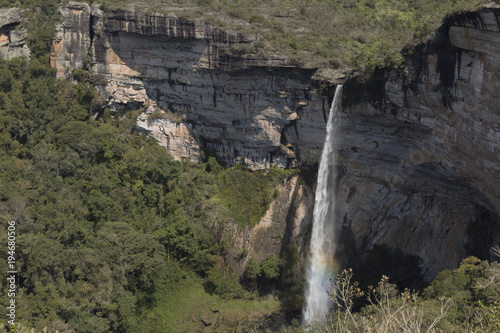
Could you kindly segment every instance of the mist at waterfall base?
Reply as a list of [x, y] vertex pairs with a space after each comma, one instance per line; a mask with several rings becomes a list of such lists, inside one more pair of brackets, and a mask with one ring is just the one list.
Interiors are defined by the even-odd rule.
[[316, 321], [324, 322], [331, 306], [331, 302], [329, 294], [330, 279], [335, 276], [335, 263], [334, 259], [335, 249], [335, 218], [337, 165], [336, 160], [337, 125], [338, 119], [337, 114], [340, 110], [341, 106], [342, 85], [338, 85], [332, 103], [327, 123], [327, 132], [319, 167], [315, 199], [309, 261], [306, 273], [307, 285], [305, 295], [305, 304], [303, 308], [303, 320], [306, 325]]

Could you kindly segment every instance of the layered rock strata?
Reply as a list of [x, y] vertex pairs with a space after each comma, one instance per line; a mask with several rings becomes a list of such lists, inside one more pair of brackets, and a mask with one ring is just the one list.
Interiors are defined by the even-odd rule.
[[345, 250], [357, 256], [373, 245], [382, 243], [423, 258], [426, 276], [430, 278], [442, 269], [456, 267], [461, 259], [470, 254], [490, 259], [490, 247], [500, 242], [500, 51], [499, 7], [491, 6], [477, 12], [450, 18], [429, 44], [420, 46], [414, 55], [407, 59], [408, 65], [405, 69], [385, 73], [383, 93], [370, 102], [354, 103], [346, 107], [342, 120], [340, 203], [339, 215], [343, 223], [343, 236], [356, 246]]
[[8, 9], [0, 9], [0, 59], [9, 60], [16, 57], [25, 57], [29, 58], [30, 54], [30, 50], [26, 43], [27, 33], [26, 29], [22, 27], [23, 17], [23, 10], [18, 8], [12, 8]]
[[214, 151], [219, 160], [228, 166], [242, 164], [253, 169], [265, 169], [271, 166], [292, 167], [315, 163], [322, 147], [328, 101], [311, 86], [313, 71], [288, 67], [286, 59], [251, 59], [230, 55], [227, 51], [230, 47], [251, 42], [239, 34], [226, 33], [198, 23], [189, 22], [171, 15], [148, 14], [122, 11], [110, 13], [105, 20], [97, 7], [81, 3], [70, 3], [62, 12], [64, 22], [58, 26], [52, 49], [51, 62], [61, 77], [73, 69], [87, 65], [96, 74], [104, 75], [107, 80], [106, 93], [113, 108], [121, 110], [146, 106], [146, 110], [139, 118], [136, 128], [154, 137], [178, 159], [184, 158], [199, 162], [203, 150]]
[[[426, 276], [431, 279], [439, 270], [456, 267], [461, 259], [470, 253], [488, 259], [490, 247], [500, 240], [500, 139], [499, 76], [500, 10], [493, 5], [478, 12], [450, 18], [430, 43], [420, 46], [407, 59], [407, 68], [395, 71], [381, 71], [373, 95], [347, 81], [345, 87], [346, 99], [344, 111], [340, 116], [338, 225], [345, 256], [359, 258], [374, 245], [383, 243], [422, 258]], [[112, 108], [122, 111], [133, 108], [144, 108], [136, 128], [154, 137], [178, 159], [200, 160], [203, 150], [212, 151], [227, 165], [243, 164], [253, 169], [265, 169], [271, 166], [290, 167], [313, 166], [318, 161], [324, 140], [329, 101], [313, 88], [312, 70], [293, 68], [285, 59], [253, 60], [228, 54], [231, 47], [249, 44], [251, 40], [169, 15], [148, 14], [125, 11], [108, 13], [106, 20], [98, 8], [72, 2], [62, 12], [64, 21], [57, 29], [51, 56], [52, 63], [61, 77], [73, 69], [85, 67], [106, 78], [105, 92]], [[282, 246], [277, 237], [291, 221], [280, 216], [290, 211], [284, 205], [308, 205], [307, 212], [312, 211], [313, 199], [293, 195], [291, 201], [280, 200], [261, 223], [237, 237], [240, 250], [246, 248], [259, 260]], [[294, 237], [304, 237], [305, 227], [294, 221]], [[292, 245], [305, 249], [303, 240]], [[357, 93], [363, 98], [350, 98]]]

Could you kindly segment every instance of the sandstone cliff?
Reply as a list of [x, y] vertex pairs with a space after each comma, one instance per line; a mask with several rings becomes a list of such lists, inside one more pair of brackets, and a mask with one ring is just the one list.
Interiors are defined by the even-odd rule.
[[212, 150], [227, 165], [243, 164], [253, 169], [264, 169], [271, 166], [292, 167], [315, 163], [322, 147], [328, 103], [326, 97], [318, 93], [312, 86], [311, 77], [315, 71], [289, 67], [285, 59], [248, 59], [228, 54], [226, 49], [233, 44], [250, 43], [243, 36], [222, 32], [210, 27], [171, 16], [130, 12], [111, 12], [105, 20], [100, 10], [95, 6], [91, 8], [87, 4], [71, 2], [62, 12], [64, 22], [58, 26], [52, 49], [51, 63], [57, 70], [59, 76], [63, 76], [73, 69], [87, 65], [94, 72], [105, 76], [108, 80], [105, 90], [112, 108], [123, 110], [148, 106], [137, 122], [137, 129], [154, 137], [178, 159], [185, 158], [199, 162], [202, 150]]
[[[345, 82], [346, 102], [341, 118], [340, 166], [338, 224], [345, 255], [357, 259], [373, 245], [383, 243], [423, 258], [426, 276], [430, 278], [440, 270], [455, 267], [464, 256], [471, 253], [487, 259], [490, 247], [500, 239], [500, 148], [499, 75], [500, 9], [491, 5], [479, 12], [451, 17], [428, 44], [419, 46], [407, 60], [407, 68], [395, 71], [379, 71], [369, 87]], [[60, 77], [84, 66], [106, 78], [107, 84], [103, 89], [112, 108], [122, 112], [132, 108], [144, 108], [136, 128], [154, 137], [178, 159], [200, 160], [202, 150], [213, 150], [226, 165], [243, 164], [253, 169], [264, 169], [274, 165], [281, 167], [313, 166], [317, 163], [323, 143], [330, 98], [321, 95], [314, 87], [313, 70], [294, 68], [283, 59], [251, 60], [228, 54], [230, 45], [252, 43], [243, 36], [224, 32], [170, 15], [148, 14], [126, 11], [108, 13], [106, 19], [97, 6], [71, 2], [62, 12], [63, 20], [54, 37], [51, 60]], [[279, 251], [282, 243], [271, 239], [292, 225], [296, 236], [304, 236], [306, 218], [290, 219], [286, 205], [309, 206], [301, 211], [310, 213], [313, 202], [309, 195], [276, 202], [269, 214], [256, 228], [241, 235], [239, 246], [248, 249], [260, 259], [268, 252]], [[303, 248], [303, 241], [294, 245]]]
[[414, 55], [407, 58], [408, 66], [402, 70], [380, 73], [377, 95], [363, 93], [368, 101], [350, 103], [342, 116], [340, 203], [339, 215], [343, 222], [343, 238], [353, 240], [354, 247], [346, 250], [355, 257], [374, 244], [382, 243], [422, 257], [428, 278], [434, 276], [439, 270], [456, 267], [461, 259], [468, 254], [489, 258], [490, 247], [500, 241], [500, 103], [499, 49], [500, 41], [499, 6], [490, 6], [477, 13], [470, 13], [449, 18], [431, 42], [417, 48]]
[[30, 57], [30, 50], [26, 44], [27, 30], [22, 26], [23, 18], [23, 11], [18, 8], [12, 8], [8, 9], [0, 9], [0, 59], [9, 60], [15, 57]]

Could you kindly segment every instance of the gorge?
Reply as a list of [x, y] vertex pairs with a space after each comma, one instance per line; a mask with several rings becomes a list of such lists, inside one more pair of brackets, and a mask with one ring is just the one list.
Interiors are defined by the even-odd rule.
[[[493, 250], [500, 242], [500, 48], [500, 5], [492, 3], [477, 10], [457, 12], [446, 17], [434, 33], [414, 17], [413, 7], [390, 11], [391, 0], [315, 2], [310, 6], [289, 8], [278, 2], [261, 2], [259, 9], [222, 6], [224, 1], [199, 1], [161, 8], [144, 3], [64, 3], [48, 0], [33, 7], [0, 9], [0, 211], [0, 216], [19, 225], [20, 321], [39, 330], [74, 332], [144, 331], [145, 324], [150, 331], [230, 331], [255, 328], [279, 330], [282, 323], [298, 328], [330, 306], [327, 276], [347, 266], [368, 275], [388, 274], [372, 268], [384, 260], [401, 275], [413, 273], [422, 285], [435, 279], [440, 271], [457, 268], [468, 255], [491, 261], [500, 255]], [[378, 63], [369, 54], [400, 34], [384, 35], [381, 44], [370, 44], [369, 24], [398, 31], [398, 25], [412, 26], [416, 42]], [[334, 28], [345, 34], [341, 22], [350, 22], [352, 12], [366, 14], [367, 29], [346, 37], [347, 42], [328, 36]], [[340, 12], [335, 20], [326, 21], [319, 11], [329, 6]], [[350, 56], [350, 47], [359, 47], [359, 58], [343, 62], [331, 54]], [[464, 270], [488, 266], [472, 259], [466, 262]], [[319, 259], [307, 270], [309, 252]], [[270, 44], [288, 50], [269, 54]], [[322, 219], [326, 229], [314, 227]], [[417, 7], [430, 1], [410, 2]], [[335, 123], [335, 135], [327, 129]], [[313, 272], [320, 271], [317, 284]], [[312, 21], [296, 26], [301, 19]]]
[[[454, 267], [469, 253], [488, 259], [490, 247], [499, 240], [499, 149], [498, 74], [498, 51], [496, 45], [499, 37], [498, 6], [490, 5], [479, 11], [449, 17], [430, 42], [416, 47], [412, 55], [407, 56], [405, 67], [397, 70], [379, 70], [364, 87], [352, 79], [345, 83], [344, 111], [341, 115], [338, 210], [343, 219], [342, 238], [346, 243], [345, 256], [355, 258], [377, 243], [422, 257], [425, 276], [431, 278], [442, 269]], [[228, 55], [222, 51], [228, 45], [250, 42], [240, 35], [228, 33], [171, 16], [121, 11], [109, 13], [105, 19], [97, 6], [71, 2], [63, 11], [64, 23], [57, 27], [52, 49], [51, 62], [61, 77], [73, 69], [82, 68], [89, 54], [88, 66], [92, 72], [104, 76], [106, 83], [103, 91], [111, 106], [119, 110], [146, 105], [144, 111], [138, 118], [137, 129], [154, 137], [176, 157], [198, 161], [202, 150], [211, 150], [226, 165], [242, 164], [252, 169], [265, 169], [271, 167], [313, 167], [319, 160], [327, 119], [328, 97], [313, 87], [311, 69], [294, 68], [283, 59], [269, 60], [246, 59]]]

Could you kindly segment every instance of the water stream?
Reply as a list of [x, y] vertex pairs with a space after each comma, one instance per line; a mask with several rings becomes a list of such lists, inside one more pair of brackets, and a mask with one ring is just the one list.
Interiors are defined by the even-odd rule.
[[338, 120], [337, 113], [340, 112], [341, 105], [342, 85], [338, 85], [332, 103], [327, 124], [327, 132], [319, 167], [315, 200], [309, 262], [306, 273], [307, 282], [303, 312], [304, 323], [308, 324], [314, 321], [324, 321], [331, 305], [331, 301], [328, 292], [330, 280], [335, 274], [334, 265], [335, 243], [335, 215], [337, 166], [336, 157], [336, 149]]

